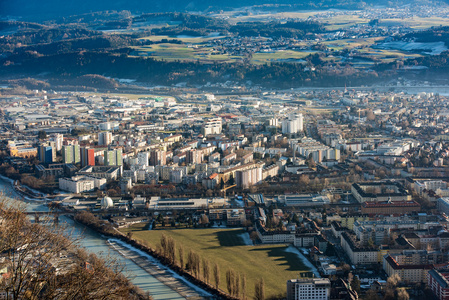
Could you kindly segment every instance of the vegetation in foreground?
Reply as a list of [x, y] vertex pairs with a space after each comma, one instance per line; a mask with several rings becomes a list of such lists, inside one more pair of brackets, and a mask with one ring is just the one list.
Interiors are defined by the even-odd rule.
[[[189, 229], [167, 230], [155, 230], [149, 231], [146, 224], [139, 224], [122, 230], [122, 231], [135, 239], [145, 243], [161, 252], [174, 252], [172, 259], [177, 265], [181, 265], [193, 273], [198, 272], [201, 278], [212, 285], [216, 286], [215, 271], [217, 267], [219, 276], [218, 285], [220, 289], [239, 297], [252, 297], [264, 290], [266, 297], [275, 297], [285, 293], [285, 285], [280, 283], [285, 282], [289, 279], [298, 277], [298, 273], [309, 271], [294, 253], [286, 252], [287, 245], [274, 245], [250, 246], [244, 245], [240, 235], [246, 232], [241, 229]], [[231, 285], [229, 281], [240, 281], [240, 287], [235, 291], [237, 283]], [[241, 286], [241, 280], [245, 281], [245, 292]], [[195, 264], [195, 256], [202, 258]], [[260, 283], [263, 278], [263, 284]]]
[[0, 284], [0, 292], [2, 299], [123, 299], [149, 299], [143, 293], [137, 290], [121, 272], [121, 267], [112, 261], [105, 261], [77, 246], [75, 242], [65, 236], [59, 227], [44, 226], [30, 222], [24, 212], [4, 199], [0, 199], [0, 268], [2, 272], [2, 280]]

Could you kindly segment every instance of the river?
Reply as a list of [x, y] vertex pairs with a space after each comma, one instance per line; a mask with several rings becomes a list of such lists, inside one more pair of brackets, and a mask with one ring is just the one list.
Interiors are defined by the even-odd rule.
[[[150, 293], [153, 298], [157, 300], [172, 299], [186, 299], [148, 273], [129, 259], [124, 257], [109, 247], [107, 243], [107, 239], [96, 232], [80, 224], [76, 223], [71, 219], [62, 215], [59, 220], [61, 224], [65, 223], [73, 238], [80, 240], [80, 245], [90, 252], [102, 257], [111, 259], [124, 267], [123, 273], [131, 280], [133, 284]], [[24, 203], [27, 211], [48, 211], [47, 206], [34, 202], [24, 202], [14, 199], [16, 196], [9, 182], [5, 181], [0, 178], [0, 190], [6, 196], [18, 202]]]

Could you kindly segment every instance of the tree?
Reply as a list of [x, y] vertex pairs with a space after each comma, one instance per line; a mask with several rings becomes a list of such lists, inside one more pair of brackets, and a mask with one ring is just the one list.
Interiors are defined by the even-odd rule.
[[229, 180], [229, 185], [234, 185], [235, 184], [235, 180], [233, 175], [231, 173]]
[[238, 298], [240, 293], [240, 274], [236, 274], [235, 277], [234, 285], [233, 289], [234, 293], [234, 296]]
[[231, 269], [230, 269], [226, 271], [226, 286], [229, 294], [232, 296], [234, 295], [234, 291], [235, 277], [235, 272]]
[[[89, 254], [83, 249], [78, 248], [75, 241], [71, 241], [61, 228], [54, 226], [43, 226], [35, 223], [31, 223], [21, 209], [9, 204], [4, 201], [0, 201], [0, 217], [2, 221], [0, 225], [0, 255], [7, 264], [8, 274], [0, 283], [0, 290], [5, 292], [7, 299], [131, 299], [138, 298], [133, 287], [129, 282], [120, 272], [122, 268], [111, 260], [107, 261], [100, 259], [95, 254]], [[60, 259], [63, 254], [67, 259]]]
[[265, 298], [265, 294], [264, 279], [262, 278], [255, 283], [255, 295], [254, 299], [257, 300], [264, 300]]
[[384, 299], [396, 299], [395, 293], [397, 284], [399, 283], [401, 279], [399, 275], [397, 274], [395, 274], [388, 277], [387, 281], [387, 285]]
[[213, 275], [215, 284], [215, 288], [217, 288], [217, 290], [220, 283], [220, 272], [219, 267], [217, 263], [215, 263], [213, 269]]
[[181, 269], [184, 269], [185, 265], [184, 267], [184, 249], [182, 245], [179, 245], [178, 249], [179, 259]]
[[299, 177], [299, 181], [298, 182], [300, 186], [304, 189], [308, 188], [308, 186], [310, 182], [309, 176], [304, 174]]
[[361, 283], [358, 277], [359, 276], [354, 276], [352, 282], [349, 284], [351, 284], [351, 288], [357, 292], [359, 295], [360, 293], [360, 287]]
[[366, 293], [365, 300], [381, 300], [381, 299], [377, 293], [374, 289], [371, 289]]
[[174, 240], [172, 237], [168, 237], [167, 242], [167, 257], [170, 263], [174, 265], [176, 264], [176, 260], [175, 262], [176, 256], [175, 254], [176, 250], [176, 245]]
[[39, 139], [43, 139], [47, 138], [47, 135], [45, 131], [42, 130], [38, 132], [38, 137]]
[[209, 224], [209, 219], [207, 215], [206, 214], [202, 214], [200, 218], [200, 224], [205, 225]]
[[210, 272], [208, 271], [210, 270], [209, 263], [204, 257], [202, 262], [203, 266], [203, 277], [205, 282], [208, 283], [209, 283]]
[[253, 230], [255, 231], [252, 231], [250, 235], [250, 239], [252, 240], [253, 244], [257, 241], [259, 237], [257, 231]]
[[401, 300], [409, 300], [410, 298], [408, 293], [405, 288], [397, 288], [396, 291], [396, 299]]
[[245, 300], [246, 298], [246, 288], [247, 290], [246, 283], [247, 285], [246, 280], [246, 275], [242, 275], [241, 278], [241, 285], [242, 299]]
[[167, 258], [167, 254], [168, 246], [167, 235], [166, 237], [165, 233], [162, 233], [160, 240], [160, 241], [162, 252], [163, 257]]

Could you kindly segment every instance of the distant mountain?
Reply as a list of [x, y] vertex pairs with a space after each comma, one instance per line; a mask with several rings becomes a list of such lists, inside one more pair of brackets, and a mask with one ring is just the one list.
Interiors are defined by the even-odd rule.
[[327, 9], [331, 8], [348, 9], [352, 9], [361, 8], [367, 5], [384, 5], [400, 3], [406, 1], [398, 0], [319, 0], [223, 0], [219, 1], [205, 0], [126, 0], [58, 0], [0, 0], [0, 17], [10, 16], [15, 17], [20, 17], [26, 20], [38, 20], [51, 19], [78, 14], [85, 14], [100, 11], [114, 10], [119, 11], [124, 10], [128, 10], [134, 13], [159, 12], [172, 12], [216, 10], [230, 8], [235, 8], [255, 5], [260, 6], [267, 5], [276, 7], [280, 5], [288, 9], [289, 7], [297, 9]]

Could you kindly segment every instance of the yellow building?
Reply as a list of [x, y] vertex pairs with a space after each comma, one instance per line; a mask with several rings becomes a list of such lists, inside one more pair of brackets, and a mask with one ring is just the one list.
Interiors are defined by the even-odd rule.
[[344, 227], [349, 228], [347, 229], [353, 230], [355, 221], [368, 221], [370, 217], [366, 216], [350, 216], [348, 217], [342, 217], [341, 220], [341, 226]]
[[180, 134], [175, 134], [177, 135], [173, 135], [165, 138], [164, 141], [167, 142], [172, 142], [170, 143], [178, 142], [182, 140], [182, 135]]
[[37, 148], [23, 148], [11, 147], [10, 150], [10, 156], [17, 157], [27, 158], [36, 157], [37, 155]]

